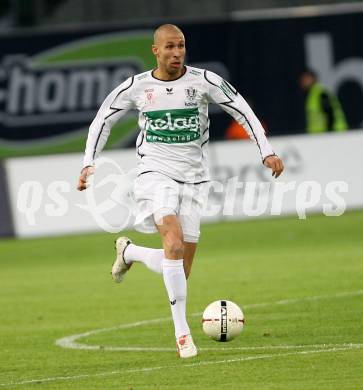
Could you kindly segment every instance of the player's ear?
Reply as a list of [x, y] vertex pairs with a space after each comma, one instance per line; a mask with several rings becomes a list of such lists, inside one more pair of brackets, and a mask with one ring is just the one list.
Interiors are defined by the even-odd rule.
[[157, 56], [158, 52], [158, 47], [156, 45], [152, 45], [152, 51], [155, 56]]

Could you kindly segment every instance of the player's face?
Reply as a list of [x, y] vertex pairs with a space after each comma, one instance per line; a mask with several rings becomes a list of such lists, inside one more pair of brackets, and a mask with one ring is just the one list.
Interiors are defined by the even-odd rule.
[[158, 44], [153, 47], [153, 51], [157, 59], [158, 67], [161, 68], [171, 75], [175, 75], [182, 71], [184, 63], [186, 49], [185, 48], [185, 43], [184, 36], [177, 32], [170, 32], [163, 34], [158, 43]]

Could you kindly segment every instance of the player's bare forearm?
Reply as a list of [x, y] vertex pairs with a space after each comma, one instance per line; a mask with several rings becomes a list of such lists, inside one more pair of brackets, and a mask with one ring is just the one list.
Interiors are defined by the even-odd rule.
[[282, 161], [278, 156], [274, 155], [273, 156], [269, 156], [265, 158], [264, 163], [264, 165], [272, 170], [272, 176], [275, 176], [273, 177], [278, 178], [280, 176], [284, 169], [284, 166]]
[[92, 166], [86, 166], [88, 167], [84, 167], [81, 172], [78, 183], [77, 188], [79, 191], [83, 191], [83, 190], [87, 189], [87, 180], [90, 175], [94, 173], [94, 167]]

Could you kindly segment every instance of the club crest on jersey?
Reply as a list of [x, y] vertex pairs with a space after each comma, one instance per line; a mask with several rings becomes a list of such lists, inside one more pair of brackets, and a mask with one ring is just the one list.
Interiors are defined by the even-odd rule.
[[166, 88], [167, 95], [172, 95], [173, 93], [173, 88]]
[[186, 97], [185, 106], [189, 107], [193, 107], [197, 106], [197, 102], [194, 100], [196, 100], [197, 90], [193, 87], [191, 86], [185, 89], [185, 93]]

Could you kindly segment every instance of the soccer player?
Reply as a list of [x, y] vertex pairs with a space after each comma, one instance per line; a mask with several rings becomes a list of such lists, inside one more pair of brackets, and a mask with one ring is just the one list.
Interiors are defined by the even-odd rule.
[[95, 160], [104, 147], [113, 125], [132, 108], [138, 110], [140, 132], [136, 144], [138, 159], [138, 176], [134, 184], [134, 191], [139, 210], [134, 227], [143, 232], [159, 232], [162, 240], [163, 250], [138, 246], [126, 237], [119, 237], [116, 242], [117, 256], [112, 268], [112, 277], [119, 283], [134, 262], [142, 262], [151, 270], [162, 274], [170, 303], [175, 332], [178, 353], [182, 359], [198, 355], [186, 318], [187, 279], [190, 272], [200, 233], [199, 229], [202, 209], [206, 201], [206, 190], [209, 179], [208, 156], [209, 123], [208, 114], [208, 103], [215, 103], [219, 105], [245, 128], [258, 147], [263, 164], [272, 170], [272, 175], [277, 178], [283, 172], [283, 163], [270, 146], [260, 122], [240, 94], [229, 83], [213, 72], [184, 65], [186, 49], [184, 35], [176, 25], [165, 24], [155, 30], [152, 50], [157, 62], [156, 68], [129, 78], [110, 93], [103, 103], [90, 127], [86, 147], [83, 167], [78, 185], [80, 191], [86, 189], [87, 177], [93, 173]]

